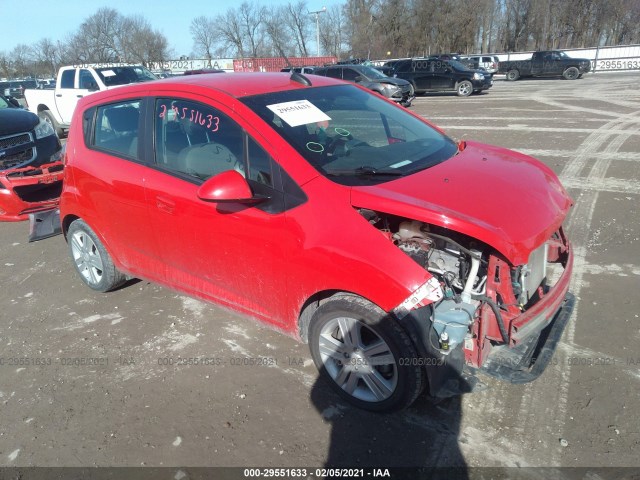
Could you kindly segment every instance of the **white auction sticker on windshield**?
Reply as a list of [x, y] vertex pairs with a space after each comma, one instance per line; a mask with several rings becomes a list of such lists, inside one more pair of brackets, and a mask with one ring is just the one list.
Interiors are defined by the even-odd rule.
[[112, 70], [104, 70], [101, 72], [104, 77], [111, 77], [116, 75], [114, 71]]
[[289, 126], [294, 127], [306, 124], [331, 120], [332, 119], [306, 99], [270, 105], [267, 105], [268, 108], [286, 122]]

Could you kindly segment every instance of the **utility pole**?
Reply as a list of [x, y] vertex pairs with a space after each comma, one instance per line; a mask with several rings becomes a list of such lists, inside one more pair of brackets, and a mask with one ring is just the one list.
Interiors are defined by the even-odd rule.
[[317, 51], [317, 55], [319, 58], [320, 54], [320, 41], [319, 20], [319, 14], [322, 13], [326, 13], [326, 8], [324, 5], [321, 10], [311, 12], [307, 12], [310, 14], [314, 14], [315, 15], [316, 27], [316, 31]]

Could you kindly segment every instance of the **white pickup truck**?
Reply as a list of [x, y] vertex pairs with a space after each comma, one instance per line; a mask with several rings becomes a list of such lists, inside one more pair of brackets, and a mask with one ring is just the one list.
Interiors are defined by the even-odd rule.
[[56, 82], [55, 89], [27, 89], [24, 93], [28, 109], [52, 125], [60, 137], [68, 131], [75, 107], [79, 99], [91, 93], [133, 83], [154, 80], [158, 78], [143, 66], [128, 64], [115, 64], [93, 64], [61, 67], [58, 73]]

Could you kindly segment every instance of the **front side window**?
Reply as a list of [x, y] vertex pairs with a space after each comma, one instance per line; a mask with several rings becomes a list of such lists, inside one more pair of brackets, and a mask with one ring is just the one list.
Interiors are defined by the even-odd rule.
[[358, 76], [361, 76], [360, 72], [357, 71], [353, 69], [348, 68], [344, 68], [346, 69], [343, 69], [343, 79], [347, 81], [355, 81]]
[[202, 180], [228, 170], [236, 170], [245, 176], [243, 132], [240, 126], [226, 115], [211, 106], [196, 102], [179, 99], [157, 99], [155, 106], [155, 126], [156, 138], [155, 161], [159, 167], [183, 174]]
[[135, 100], [101, 106], [97, 108], [95, 126], [95, 133], [92, 145], [96, 148], [116, 153], [131, 158], [137, 158], [138, 144], [138, 137], [140, 113], [140, 100]]
[[376, 96], [350, 85], [342, 85], [279, 92], [243, 98], [243, 102], [255, 112], [319, 171], [336, 182], [350, 185], [375, 184], [425, 169], [444, 161], [457, 153], [457, 146], [453, 141], [416, 117]]

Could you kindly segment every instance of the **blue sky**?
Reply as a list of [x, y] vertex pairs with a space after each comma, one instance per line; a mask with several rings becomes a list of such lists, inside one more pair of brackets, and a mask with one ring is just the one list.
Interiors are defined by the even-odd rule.
[[[189, 26], [193, 18], [203, 15], [210, 17], [223, 13], [230, 7], [237, 8], [242, 1], [226, 2], [219, 0], [112, 0], [108, 1], [98, 0], [37, 0], [28, 2], [28, 7], [15, 0], [0, 0], [0, 9], [6, 16], [0, 31], [0, 51], [8, 53], [18, 44], [32, 45], [44, 37], [54, 41], [63, 40], [69, 33], [74, 33], [83, 21], [104, 6], [113, 8], [123, 15], [142, 15], [158, 30], [166, 36], [177, 57], [191, 54], [192, 44]], [[310, 11], [319, 10], [324, 6], [328, 7], [343, 4], [345, 0], [307, 0], [307, 6]], [[258, 4], [267, 6], [287, 4], [298, 0], [253, 0]]]

